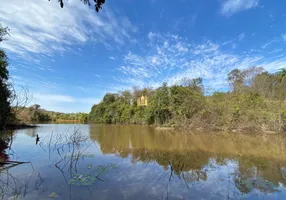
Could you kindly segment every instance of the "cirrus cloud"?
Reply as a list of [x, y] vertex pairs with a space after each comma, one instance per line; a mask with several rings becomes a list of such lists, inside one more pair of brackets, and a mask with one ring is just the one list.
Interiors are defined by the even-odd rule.
[[[170, 85], [179, 84], [183, 78], [192, 78], [203, 77], [205, 87], [219, 90], [228, 88], [226, 78], [228, 72], [235, 68], [244, 69], [254, 66], [262, 66], [268, 71], [273, 72], [286, 63], [286, 59], [281, 55], [273, 55], [258, 53], [261, 51], [253, 51], [253, 49], [239, 53], [234, 53], [231, 49], [233, 42], [227, 42], [215, 43], [209, 40], [205, 40], [199, 43], [193, 43], [177, 35], [171, 34], [149, 33], [147, 36], [147, 41], [143, 51], [139, 53], [129, 51], [124, 57], [124, 65], [117, 68], [122, 74], [121, 78], [115, 78], [119, 85], [121, 84], [122, 88], [127, 88], [133, 85], [144, 87], [156, 87], [160, 86], [162, 82], [166, 82]], [[239, 39], [242, 40], [245, 35], [240, 33]]]
[[230, 16], [239, 12], [253, 8], [257, 7], [259, 4], [259, 0], [224, 0], [221, 7], [221, 14], [225, 16]]
[[9, 27], [11, 37], [1, 46], [4, 48], [13, 53], [24, 56], [28, 53], [50, 55], [57, 53], [61, 53], [73, 50], [72, 45], [83, 44], [88, 41], [91, 41], [108, 45], [111, 42], [122, 46], [126, 41], [130, 39], [132, 33], [136, 32], [136, 28], [132, 25], [127, 17], [123, 16], [115, 17], [111, 9], [107, 6], [99, 13], [95, 13], [92, 9], [85, 5], [81, 1], [75, 0], [70, 0], [65, 3], [65, 8], [61, 9], [57, 1], [37, 0], [27, 0], [21, 1], [21, 6], [18, 5], [20, 1], [16, 0], [10, 0], [1, 2], [0, 13], [0, 23]]

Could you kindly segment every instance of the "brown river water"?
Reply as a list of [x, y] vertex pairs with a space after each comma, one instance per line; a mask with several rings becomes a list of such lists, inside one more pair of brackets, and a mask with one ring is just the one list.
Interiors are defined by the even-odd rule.
[[[18, 130], [8, 134], [6, 149], [2, 150], [1, 157], [2, 161], [17, 161], [29, 163], [19, 163], [15, 162], [1, 167], [0, 176], [0, 199], [11, 200], [17, 199], [40, 200], [50, 199], [63, 200], [88, 200], [92, 199], [105, 200], [125, 200], [134, 199], [138, 200], [153, 199], [241, 199], [286, 199], [286, 138], [282, 135], [268, 135], [213, 133], [184, 133], [164, 130], [157, 130], [152, 127], [129, 125], [92, 125], [70, 124], [41, 124], [38, 128]], [[40, 139], [36, 144], [37, 134]]]

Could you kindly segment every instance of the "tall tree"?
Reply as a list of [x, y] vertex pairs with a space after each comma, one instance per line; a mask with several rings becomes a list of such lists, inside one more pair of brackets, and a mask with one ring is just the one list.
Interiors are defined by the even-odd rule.
[[[0, 49], [0, 129], [3, 129], [5, 126], [10, 116], [11, 112], [10, 100], [11, 96], [11, 92], [9, 89], [9, 84], [8, 82], [9, 74], [7, 69], [8, 65], [8, 58], [4, 51], [5, 50]], [[4, 40], [6, 35], [7, 35], [7, 28], [3, 28], [0, 23], [0, 43]]]
[[244, 74], [241, 70], [237, 69], [233, 69], [232, 71], [228, 73], [228, 75], [227, 79], [234, 92], [239, 92], [243, 85], [244, 81]]
[[264, 70], [264, 68], [262, 67], [258, 67], [255, 66], [251, 67], [247, 69], [242, 71], [244, 78], [244, 84], [250, 87], [252, 87], [254, 84], [254, 80], [256, 76], [257, 78], [257, 75], [261, 74]]

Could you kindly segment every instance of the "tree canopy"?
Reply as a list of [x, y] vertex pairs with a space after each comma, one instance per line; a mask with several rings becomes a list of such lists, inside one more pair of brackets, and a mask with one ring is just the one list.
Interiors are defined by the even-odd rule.
[[[278, 73], [266, 73], [262, 67], [252, 67], [244, 70], [235, 69], [228, 73], [227, 81], [230, 83], [231, 92], [215, 92], [210, 96], [204, 94], [203, 78], [198, 78], [194, 79], [186, 78], [182, 79], [179, 84], [170, 86], [165, 83], [160, 87], [155, 89], [149, 88], [139, 89], [133, 86], [133, 92], [129, 91], [125, 91], [117, 93], [107, 93], [101, 102], [93, 106], [89, 115], [89, 121], [99, 123], [125, 123], [144, 124], [164, 126], [175, 126], [194, 129], [205, 130], [240, 130], [251, 131], [265, 129], [276, 131], [286, 131], [286, 77], [281, 69]], [[148, 106], [138, 106], [136, 99], [142, 95], [148, 97]]]
[[286, 77], [286, 68], [282, 68], [278, 70], [280, 71], [277, 72], [277, 75], [281, 76], [282, 78]]

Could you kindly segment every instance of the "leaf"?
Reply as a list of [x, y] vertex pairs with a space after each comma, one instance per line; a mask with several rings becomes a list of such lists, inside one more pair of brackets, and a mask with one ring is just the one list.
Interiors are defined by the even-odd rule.
[[49, 197], [54, 198], [58, 197], [58, 195], [54, 192], [52, 192], [49, 196]]
[[73, 177], [68, 183], [72, 185], [84, 186], [88, 186], [93, 184], [96, 180], [95, 176], [94, 178], [89, 172], [88, 174], [84, 175], [75, 174]]

